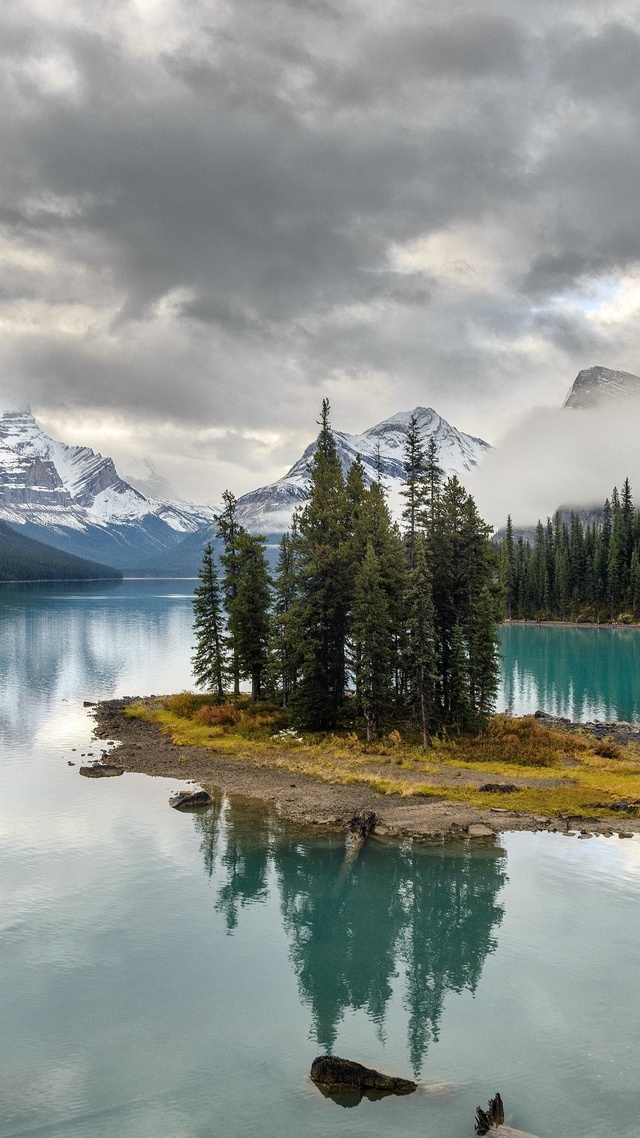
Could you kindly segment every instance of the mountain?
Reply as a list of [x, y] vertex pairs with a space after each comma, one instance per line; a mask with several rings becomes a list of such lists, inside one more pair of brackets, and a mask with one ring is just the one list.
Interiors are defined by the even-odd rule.
[[180, 542], [185, 535], [211, 523], [214, 509], [166, 501], [146, 495], [120, 477], [112, 460], [86, 447], [68, 446], [47, 436], [29, 411], [6, 411], [0, 417], [0, 518], [27, 535], [74, 554], [102, 561], [121, 569], [130, 569], [144, 557], [164, 552]]
[[593, 407], [606, 401], [623, 399], [631, 397], [640, 398], [640, 377], [628, 372], [612, 370], [601, 366], [595, 366], [579, 372], [563, 405], [570, 408], [581, 409]]
[[[447, 477], [455, 473], [462, 477], [476, 466], [490, 447], [484, 440], [459, 432], [431, 408], [418, 407], [412, 412], [401, 412], [356, 435], [333, 430], [340, 462], [345, 475], [358, 454], [363, 461], [368, 485], [376, 478], [379, 464], [383, 482], [389, 491], [389, 503], [396, 517], [400, 517], [402, 506], [400, 491], [404, 479], [403, 458], [407, 431], [412, 414], [416, 416], [425, 444], [432, 436], [436, 441], [440, 463]], [[239, 521], [251, 532], [266, 534], [269, 540], [267, 555], [275, 561], [277, 540], [290, 527], [294, 510], [305, 500], [309, 479], [309, 467], [318, 442], [314, 440], [284, 476], [275, 482], [245, 494], [237, 501]], [[196, 574], [201, 563], [203, 545], [210, 539], [216, 551], [215, 524], [199, 533], [189, 534], [172, 550], [139, 564], [138, 570], [142, 575], [191, 576]]]
[[122, 580], [122, 573], [114, 568], [76, 557], [39, 541], [31, 539], [16, 531], [5, 522], [0, 521], [0, 581], [6, 582], [102, 580]]
[[[406, 437], [411, 416], [415, 415], [425, 443], [433, 436], [437, 444], [440, 463], [447, 477], [453, 474], [463, 476], [477, 465], [490, 446], [483, 440], [463, 433], [452, 426], [431, 408], [418, 407], [412, 412], [401, 412], [379, 423], [360, 434], [352, 435], [338, 431], [333, 432], [342, 469], [345, 475], [358, 454], [364, 465], [368, 485], [376, 478], [379, 463], [383, 481], [390, 493], [390, 503], [394, 512], [399, 513], [400, 501], [398, 494], [404, 478], [403, 462]], [[293, 511], [305, 498], [309, 480], [309, 467], [317, 446], [315, 439], [287, 473], [278, 481], [244, 495], [238, 499], [238, 515], [243, 525], [253, 532], [282, 533], [290, 526]]]

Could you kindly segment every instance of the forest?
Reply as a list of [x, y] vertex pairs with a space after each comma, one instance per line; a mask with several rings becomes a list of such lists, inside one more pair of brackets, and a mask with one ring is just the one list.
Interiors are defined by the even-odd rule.
[[504, 538], [499, 544], [500, 578], [504, 594], [507, 618], [629, 623], [640, 619], [640, 511], [634, 509], [631, 488], [626, 478], [620, 493], [615, 488], [594, 521], [584, 526], [578, 513], [573, 511], [567, 520], [558, 512], [544, 524], [538, 521], [533, 542], [514, 536], [512, 522], [508, 517]]
[[503, 616], [498, 559], [490, 541], [490, 528], [479, 516], [474, 502], [455, 476], [445, 480], [433, 438], [426, 447], [412, 419], [405, 444], [402, 526], [393, 522], [381, 475], [368, 486], [359, 459], [343, 474], [331, 429], [329, 402], [323, 401], [317, 448], [311, 463], [309, 495], [280, 542], [276, 571], [271, 576], [265, 554], [266, 539], [249, 533], [238, 522], [234, 495], [226, 491], [216, 529], [223, 547], [218, 568], [210, 545], [206, 546], [194, 598], [196, 645], [193, 663], [196, 680], [219, 704], [240, 694], [242, 682], [250, 682], [253, 701], [267, 698], [289, 709], [292, 723], [299, 729], [322, 732], [353, 725], [363, 728], [369, 741], [399, 721], [411, 723], [427, 748], [431, 733], [447, 729], [458, 733], [481, 731], [494, 705], [499, 677], [497, 623]]
[[0, 581], [8, 582], [17, 581], [25, 582], [29, 581], [122, 580], [122, 573], [114, 568], [81, 558], [34, 539], [25, 536], [15, 531], [6, 522], [0, 521]]

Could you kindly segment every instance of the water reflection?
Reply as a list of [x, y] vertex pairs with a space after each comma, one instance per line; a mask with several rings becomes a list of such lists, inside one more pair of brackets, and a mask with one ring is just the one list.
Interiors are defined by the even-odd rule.
[[128, 694], [177, 688], [190, 684], [191, 604], [192, 582], [171, 582], [172, 594], [178, 585], [185, 592], [173, 597], [163, 582], [104, 582], [96, 583], [0, 587], [0, 684], [5, 697], [0, 708], [0, 740], [11, 743], [33, 739], [47, 714], [65, 697], [96, 698], [111, 696], [124, 687]]
[[195, 817], [207, 875], [216, 874], [216, 909], [224, 913], [228, 931], [235, 929], [242, 906], [267, 900], [271, 875], [274, 870], [282, 918], [302, 999], [311, 1009], [313, 1030], [319, 1049], [332, 1052], [340, 1022], [348, 1011], [362, 1010], [382, 1031], [396, 980], [404, 992], [409, 1052], [414, 1072], [418, 1075], [431, 1041], [436, 1039], [447, 993], [476, 989], [486, 957], [496, 949], [495, 934], [504, 914], [497, 897], [506, 879], [506, 854], [495, 840], [483, 846], [408, 843], [402, 849], [374, 840], [367, 843], [353, 860], [337, 837], [311, 843], [270, 815], [247, 810], [246, 803], [217, 801], [208, 813]]
[[640, 720], [640, 633], [634, 629], [516, 626], [502, 628], [503, 676], [499, 707], [510, 707], [515, 714], [531, 713], [540, 708], [552, 713], [578, 720], [597, 718]]

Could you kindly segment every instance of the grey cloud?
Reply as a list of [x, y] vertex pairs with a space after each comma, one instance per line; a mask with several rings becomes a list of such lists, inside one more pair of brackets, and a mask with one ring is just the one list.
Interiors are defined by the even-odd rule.
[[[184, 0], [191, 31], [178, 46], [132, 52], [116, 32], [104, 30], [96, 7], [95, 25], [26, 22], [2, 40], [12, 67], [4, 71], [0, 228], [16, 254], [0, 283], [12, 333], [0, 350], [8, 386], [18, 379], [42, 403], [127, 408], [132, 416], [171, 416], [184, 423], [291, 427], [313, 412], [324, 386], [340, 375], [346, 407], [377, 376], [375, 415], [390, 414], [420, 391], [420, 402], [442, 400], [444, 413], [492, 406], [499, 415], [510, 400], [529, 402], [556, 383], [559, 400], [592, 346], [603, 342], [588, 320], [557, 315], [554, 297], [640, 260], [637, 232], [640, 144], [630, 116], [612, 119], [609, 69], [613, 68], [620, 97], [632, 91], [637, 34], [621, 22], [594, 31], [594, 8], [585, 1], [554, 9], [498, 0], [470, 13], [467, 3], [377, 4], [233, 0], [223, 9]], [[464, 283], [450, 277], [437, 244], [405, 272], [393, 271], [392, 247], [470, 233], [464, 256], [472, 267]], [[47, 87], [37, 68], [49, 53], [69, 62], [74, 82]], [[586, 116], [573, 108], [588, 97], [592, 111]], [[260, 450], [248, 448], [243, 461], [258, 462]], [[619, 348], [609, 341], [611, 367]], [[83, 310], [66, 317], [56, 307]]]

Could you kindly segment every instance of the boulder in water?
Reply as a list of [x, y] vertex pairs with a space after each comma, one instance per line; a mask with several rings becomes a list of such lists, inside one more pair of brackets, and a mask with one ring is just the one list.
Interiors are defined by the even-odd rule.
[[208, 808], [212, 802], [211, 796], [205, 790], [198, 790], [192, 792], [186, 791], [180, 792], [173, 796], [169, 801], [169, 805], [175, 809], [185, 811]]
[[412, 1093], [416, 1090], [417, 1084], [413, 1081], [384, 1074], [374, 1069], [368, 1068], [356, 1062], [333, 1056], [318, 1056], [312, 1063], [310, 1075], [312, 1081], [331, 1095], [356, 1094], [360, 1096], [368, 1091], [402, 1095]]

